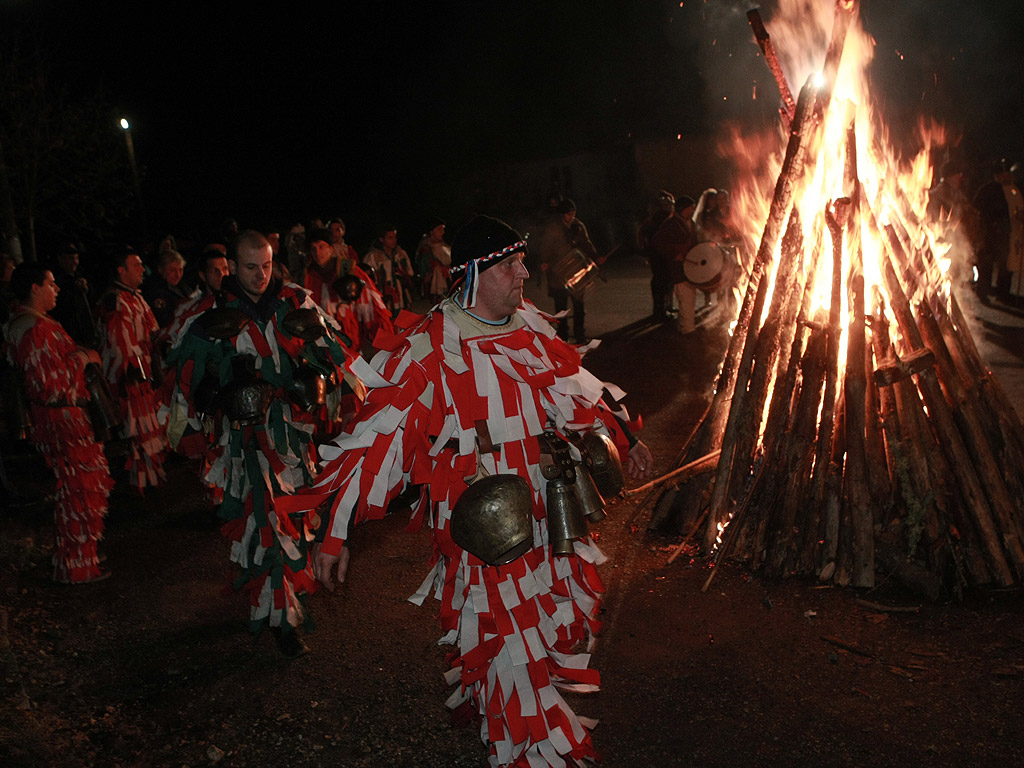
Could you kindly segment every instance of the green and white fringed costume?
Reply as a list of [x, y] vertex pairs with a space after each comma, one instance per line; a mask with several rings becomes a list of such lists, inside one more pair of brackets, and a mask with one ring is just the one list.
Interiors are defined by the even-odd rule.
[[[303, 288], [274, 279], [257, 304], [249, 299], [232, 276], [224, 279], [221, 293], [198, 303], [174, 340], [167, 362], [170, 370], [163, 411], [173, 445], [187, 428], [206, 430], [208, 442], [202, 480], [223, 495], [217, 512], [224, 521], [223, 532], [231, 540], [231, 560], [242, 568], [234, 586], [250, 595], [250, 630], [257, 632], [267, 625], [288, 631], [307, 620], [301, 596], [316, 589], [306, 547], [312, 536], [301, 516], [291, 517], [276, 510], [276, 499], [310, 483], [315, 477], [316, 450], [313, 441], [315, 420], [329, 416], [341, 397], [336, 389], [326, 404], [309, 409], [293, 391], [299, 372], [310, 368], [340, 384], [344, 378], [361, 390], [348, 368], [353, 356], [337, 323], [322, 312]], [[245, 382], [265, 392], [265, 411], [260, 417], [240, 419], [231, 409], [229, 392]], [[314, 310], [326, 331], [318, 338], [290, 333], [286, 319], [296, 310]], [[210, 310], [235, 310], [237, 328], [210, 330]]]

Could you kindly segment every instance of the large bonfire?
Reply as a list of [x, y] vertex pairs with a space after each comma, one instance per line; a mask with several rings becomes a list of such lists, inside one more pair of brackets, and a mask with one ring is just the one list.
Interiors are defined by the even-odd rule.
[[[947, 253], [925, 210], [936, 144], [946, 139], [940, 129], [919, 129], [919, 154], [907, 162], [894, 151], [866, 87], [873, 42], [860, 26], [857, 0], [784, 0], [767, 33], [755, 10], [748, 17], [782, 94], [779, 147], [770, 165], [733, 192], [736, 220], [756, 223], [757, 251], [748, 265], [744, 296], [710, 405], [681, 452], [673, 491], [664, 495], [654, 518], [686, 535], [676, 554], [691, 544], [716, 558], [738, 557], [771, 576], [804, 574], [845, 585], [873, 586], [878, 571], [892, 574], [929, 596], [978, 584], [1012, 585], [1024, 580], [1024, 525], [1020, 502], [1024, 497], [1024, 444], [1020, 421], [979, 356], [947, 275]], [[736, 139], [732, 150], [738, 157], [763, 156], [764, 137]], [[804, 83], [796, 99], [789, 93], [786, 72]]]

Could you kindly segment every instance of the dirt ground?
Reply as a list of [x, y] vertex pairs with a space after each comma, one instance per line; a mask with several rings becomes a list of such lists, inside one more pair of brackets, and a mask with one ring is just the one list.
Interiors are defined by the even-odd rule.
[[[429, 546], [426, 533], [406, 533], [400, 516], [357, 530], [349, 581], [340, 592], [309, 599], [319, 629], [307, 639], [313, 653], [292, 662], [281, 658], [269, 635], [254, 640], [245, 632], [245, 598], [224, 589], [232, 576], [226, 546], [189, 464], [174, 461], [167, 486], [142, 498], [122, 491], [114, 495], [104, 547], [114, 578], [94, 585], [63, 587], [49, 581], [51, 525], [46, 511], [24, 507], [0, 517], [0, 766], [397, 766], [432, 768], [487, 765], [475, 727], [455, 728], [444, 705], [446, 648], [437, 646], [436, 603], [419, 608], [406, 601], [425, 575]], [[611, 559], [602, 572], [607, 590], [594, 666], [602, 672], [602, 692], [570, 699], [577, 712], [601, 720], [593, 735], [605, 766], [938, 766], [1024, 765], [1024, 601], [1019, 591], [988, 590], [968, 595], [963, 602], [922, 603], [882, 575], [872, 592], [839, 589], [797, 580], [769, 583], [737, 566], [724, 565], [706, 593], [707, 565], [688, 554], [666, 563], [679, 538], [654, 536], [645, 530], [646, 511], [629, 526], [636, 505], [619, 500], [599, 528], [599, 543]], [[683, 339], [666, 327], [616, 321], [587, 361], [593, 371], [630, 391], [629, 404], [645, 414], [644, 438], [655, 452], [659, 471], [666, 471], [702, 407], [725, 343], [723, 334], [705, 331]], [[33, 476], [31, 462], [18, 465], [16, 479]], [[892, 613], [864, 603], [903, 609]]]

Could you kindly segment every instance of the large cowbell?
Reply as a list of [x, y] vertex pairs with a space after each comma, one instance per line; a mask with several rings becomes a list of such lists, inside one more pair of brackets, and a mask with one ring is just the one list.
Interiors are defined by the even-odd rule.
[[546, 497], [549, 540], [553, 555], [568, 555], [573, 553], [573, 539], [588, 536], [587, 524], [575, 484], [561, 477], [548, 481]]
[[501, 474], [484, 477], [473, 483], [462, 493], [452, 510], [450, 529], [452, 540], [459, 546], [493, 567], [510, 563], [530, 550], [533, 545], [532, 491], [527, 481], [517, 475]]

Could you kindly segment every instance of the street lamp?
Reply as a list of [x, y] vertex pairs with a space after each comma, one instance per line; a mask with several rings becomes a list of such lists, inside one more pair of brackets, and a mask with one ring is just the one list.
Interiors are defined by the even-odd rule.
[[145, 239], [147, 226], [141, 191], [141, 185], [135, 155], [131, 129], [131, 125], [126, 117], [120, 117], [119, 124], [124, 133], [128, 155], [132, 172], [134, 185], [137, 198], [142, 226], [142, 235]]

